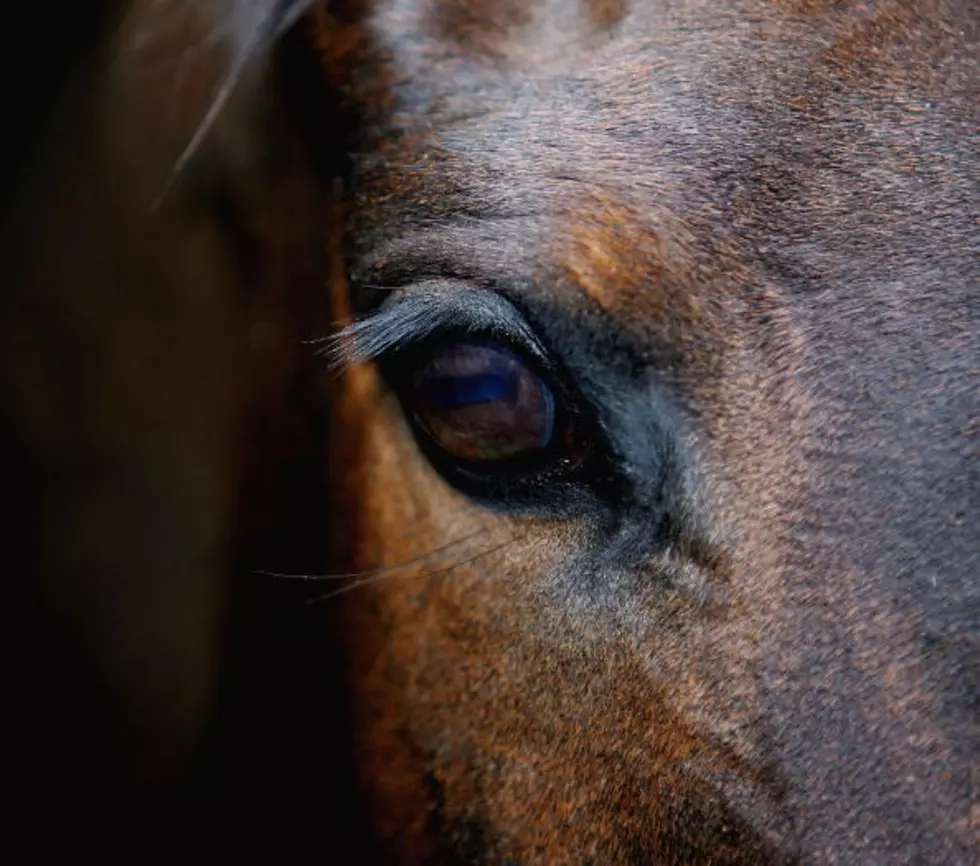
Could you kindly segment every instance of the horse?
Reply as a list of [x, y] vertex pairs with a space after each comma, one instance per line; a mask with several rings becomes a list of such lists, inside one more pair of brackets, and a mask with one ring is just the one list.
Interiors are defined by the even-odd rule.
[[[390, 862], [597, 863], [976, 862], [979, 856], [980, 586], [976, 506], [980, 152], [976, 135], [980, 20], [973, 2], [731, 2], [391, 0], [363, 13], [360, 58], [345, 97], [358, 119], [351, 169], [346, 265], [351, 287], [335, 309], [350, 323], [326, 343], [337, 385], [333, 548], [353, 577], [335, 597], [348, 627], [350, 697], [362, 780]], [[314, 41], [330, 59], [330, 5], [313, 14]]]
[[[153, 832], [211, 828], [224, 845], [248, 850], [263, 823], [333, 852], [346, 846], [366, 862], [728, 863], [976, 861], [980, 599], [973, 514], [976, 468], [978, 24], [966, 0], [658, 2], [651, 0], [346, 0], [197, 4], [136, 2], [81, 8], [85, 28], [69, 32], [5, 175], [3, 235], [10, 242], [0, 359], [6, 476], [22, 509], [9, 537], [28, 593], [8, 607], [27, 616], [27, 654], [43, 663], [15, 700], [27, 744], [26, 798], [51, 813], [85, 815], [101, 833], [149, 802]], [[276, 592], [299, 583], [316, 594], [301, 614]], [[309, 572], [311, 581], [276, 581], [257, 572]]]

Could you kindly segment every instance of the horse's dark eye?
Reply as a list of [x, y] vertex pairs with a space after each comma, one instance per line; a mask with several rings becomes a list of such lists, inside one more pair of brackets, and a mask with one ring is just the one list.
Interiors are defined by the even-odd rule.
[[506, 461], [546, 451], [555, 435], [556, 401], [547, 384], [515, 353], [500, 345], [492, 343], [458, 342], [437, 349], [416, 368], [410, 379], [410, 403], [417, 423], [450, 457], [473, 464]]

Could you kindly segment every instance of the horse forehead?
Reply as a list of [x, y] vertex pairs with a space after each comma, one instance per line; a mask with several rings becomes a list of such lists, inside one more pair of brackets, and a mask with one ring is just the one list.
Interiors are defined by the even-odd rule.
[[[550, 214], [550, 240], [562, 235], [564, 245], [542, 250], [603, 307], [658, 301], [656, 295], [635, 293], [628, 247], [655, 251], [641, 259], [657, 272], [670, 271], [670, 262], [780, 243], [796, 265], [844, 279], [869, 270], [868, 249], [857, 249], [864, 231], [848, 231], [843, 221], [861, 215], [881, 246], [905, 254], [902, 266], [949, 236], [951, 210], [914, 228], [906, 202], [914, 199], [938, 213], [939, 198], [956, 186], [964, 135], [952, 128], [970, 113], [969, 29], [955, 25], [965, 14], [957, 4], [888, 2], [847, 6], [830, 2], [619, 4], [597, 40], [592, 5], [578, 2], [527, 4], [492, 2], [464, 14], [458, 3], [396, 2], [380, 14], [378, 36], [393, 49], [395, 108], [386, 121], [410, 132], [389, 164], [400, 194], [416, 198], [412, 208], [464, 211], [469, 217]], [[462, 24], [433, 23], [446, 9], [499, 41], [500, 50], [491, 58], [457, 35]], [[863, 174], [851, 178], [841, 167], [854, 164]]]
[[[441, 0], [404, 0], [379, 7], [371, 27], [396, 73], [388, 80], [405, 98], [406, 117], [421, 118], [435, 130], [451, 135], [458, 122], [481, 117], [523, 148], [539, 152], [563, 138], [591, 160], [603, 155], [589, 148], [594, 141], [609, 155], [608, 134], [652, 142], [648, 133], [679, 126], [702, 139], [688, 143], [694, 152], [738, 147], [741, 116], [748, 112], [780, 118], [801, 130], [846, 119], [840, 110], [855, 91], [879, 105], [883, 96], [902, 111], [917, 113], [929, 108], [930, 96], [949, 100], [955, 92], [971, 106], [967, 46], [976, 39], [965, 5], [934, 0], [916, 4], [891, 0], [874, 4], [845, 4], [807, 0], [761, 3], [750, 0], [669, 3], [567, 0], [533, 3], [499, 0], [478, 4]], [[699, 130], [692, 114], [708, 114], [716, 108], [715, 123]], [[839, 123], [843, 135], [860, 135], [857, 126]], [[534, 129], [533, 141], [520, 135]]]
[[[515, 73], [539, 80], [565, 68], [579, 72], [592, 61], [608, 70], [635, 68], [641, 72], [653, 59], [674, 63], [680, 79], [699, 70], [690, 63], [700, 55], [714, 63], [730, 63], [740, 54], [747, 54], [757, 69], [800, 66], [815, 53], [827, 55], [839, 73], [858, 73], [872, 66], [902, 78], [916, 61], [927, 64], [965, 32], [943, 26], [945, 21], [968, 20], [964, 4], [940, 0], [911, 3], [906, 0], [886, 0], [873, 4], [842, 4], [836, 0], [777, 0], [768, 4], [754, 0], [685, 0], [679, 3], [644, 0], [492, 0], [475, 4], [461, 0], [396, 0], [376, 6], [372, 13], [372, 29], [400, 54], [400, 61], [453, 65], [457, 75], [477, 67], [492, 75]], [[902, 44], [937, 49], [915, 57], [901, 51]]]
[[497, 0], [475, 3], [467, 0], [401, 0], [384, 5], [381, 12], [389, 36], [403, 36], [428, 45], [428, 51], [437, 43], [443, 43], [443, 53], [483, 60], [523, 60], [535, 55], [539, 58], [556, 44], [610, 33], [627, 18], [632, 4], [627, 0]]

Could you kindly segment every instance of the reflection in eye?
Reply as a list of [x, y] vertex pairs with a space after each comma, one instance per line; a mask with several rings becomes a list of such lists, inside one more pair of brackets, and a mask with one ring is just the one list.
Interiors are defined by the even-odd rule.
[[550, 389], [516, 354], [498, 344], [458, 342], [436, 350], [414, 373], [411, 379], [411, 402], [417, 422], [451, 457], [470, 462], [502, 461], [547, 448], [553, 438], [555, 425], [555, 401]]

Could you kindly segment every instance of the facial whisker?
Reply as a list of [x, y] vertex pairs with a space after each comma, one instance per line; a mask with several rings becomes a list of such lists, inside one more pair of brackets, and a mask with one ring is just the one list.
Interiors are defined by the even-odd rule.
[[[428, 572], [402, 574], [401, 577], [433, 577], [449, 573], [462, 566], [473, 562], [500, 550], [507, 546], [511, 542], [507, 541], [487, 549], [479, 553], [443, 568]], [[383, 580], [397, 575], [389, 573], [381, 573], [363, 579], [333, 591], [323, 596], [310, 600], [310, 604], [318, 603], [326, 601], [348, 592]]]
[[390, 566], [358, 572], [326, 574], [283, 573], [264, 570], [258, 570], [254, 573], [259, 576], [288, 580], [309, 581], [334, 581], [358, 578], [373, 578], [385, 576], [412, 566], [422, 564], [455, 546], [470, 540], [482, 533], [478, 530], [447, 543], [427, 553], [406, 561]]

